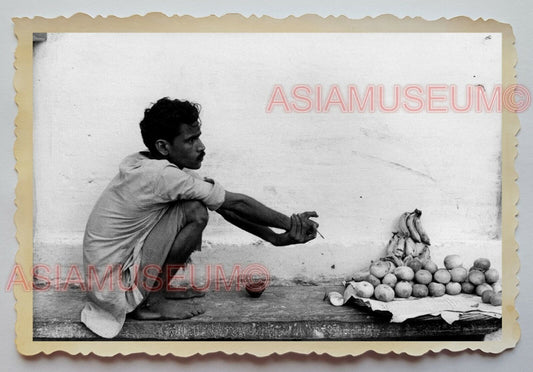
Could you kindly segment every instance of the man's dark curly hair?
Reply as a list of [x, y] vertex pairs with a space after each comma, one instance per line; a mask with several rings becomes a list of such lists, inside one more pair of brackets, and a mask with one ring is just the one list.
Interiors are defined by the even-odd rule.
[[199, 113], [201, 108], [199, 104], [184, 100], [172, 99], [166, 97], [159, 100], [144, 112], [144, 117], [140, 123], [141, 134], [145, 145], [149, 150], [152, 156], [156, 158], [161, 158], [161, 154], [157, 150], [154, 143], [161, 138], [170, 142], [180, 134], [180, 129], [182, 125], [199, 126], [200, 124]]

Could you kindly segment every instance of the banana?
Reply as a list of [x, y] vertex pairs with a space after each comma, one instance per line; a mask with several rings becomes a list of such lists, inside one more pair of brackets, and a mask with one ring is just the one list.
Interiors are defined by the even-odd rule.
[[388, 266], [388, 273], [393, 272], [396, 267], [395, 263], [391, 260], [386, 259], [382, 258], [380, 260], [385, 262]]
[[405, 250], [404, 255], [406, 256], [410, 255], [411, 256], [415, 256], [416, 248], [416, 244], [412, 237], [409, 237], [405, 239]]
[[430, 250], [428, 246], [426, 244], [422, 250], [418, 257], [421, 260], [430, 260], [431, 258], [430, 254]]
[[394, 250], [394, 255], [397, 257], [401, 258], [404, 256], [405, 250], [405, 238], [402, 236], [400, 236], [398, 240], [397, 244]]
[[393, 255], [391, 255], [381, 258], [381, 260], [391, 262], [395, 267], [404, 265], [403, 264], [403, 261], [399, 258]]
[[410, 213], [408, 212], [406, 212], [402, 214], [399, 219], [398, 224], [399, 233], [402, 235], [406, 236], [410, 234], [407, 225], [407, 217], [408, 217]]
[[430, 240], [421, 223], [420, 219], [422, 212], [417, 209], [416, 208], [414, 213], [416, 214], [416, 215], [414, 219], [414, 226], [418, 233], [420, 237], [420, 241], [428, 245], [430, 245]]
[[416, 257], [420, 256], [426, 246], [424, 243], [418, 242], [420, 243], [415, 243], [414, 249], [414, 253], [413, 256]]
[[388, 256], [394, 255], [394, 252], [398, 242], [399, 237], [397, 233], [393, 233], [393, 235], [389, 241], [387, 245], [387, 247], [386, 251]]
[[403, 260], [403, 264], [406, 265], [407, 265], [414, 259], [413, 256], [409, 255], [406, 255]]
[[410, 236], [414, 242], [421, 242], [421, 237], [417, 230], [416, 229], [414, 222], [417, 216], [416, 212], [414, 212], [409, 214], [406, 220], [406, 224], [410, 234]]
[[399, 258], [395, 256], [393, 256], [391, 257], [394, 263], [397, 267], [403, 265], [403, 261]]

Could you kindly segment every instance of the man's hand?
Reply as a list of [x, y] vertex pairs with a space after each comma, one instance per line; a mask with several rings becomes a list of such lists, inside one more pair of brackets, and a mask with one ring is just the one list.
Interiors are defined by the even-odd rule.
[[319, 226], [319, 224], [315, 221], [310, 219], [310, 217], [318, 217], [318, 214], [314, 211], [310, 212], [304, 212], [296, 215], [301, 219], [302, 223], [302, 228], [307, 234], [311, 234], [313, 235], [313, 239], [316, 238], [317, 230]]
[[291, 223], [290, 229], [286, 232], [278, 235], [277, 241], [275, 245], [281, 246], [295, 244], [302, 244], [307, 242], [316, 238], [317, 233], [318, 223], [310, 219], [310, 217], [318, 217], [317, 213], [313, 211], [314, 212], [305, 212], [298, 214], [294, 214], [290, 217]]

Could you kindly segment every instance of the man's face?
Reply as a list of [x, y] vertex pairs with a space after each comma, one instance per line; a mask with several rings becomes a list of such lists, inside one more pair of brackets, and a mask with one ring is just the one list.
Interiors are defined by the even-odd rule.
[[169, 142], [167, 160], [180, 168], [199, 169], [205, 155], [205, 147], [200, 138], [201, 133], [200, 126], [193, 126], [182, 124], [180, 130], [180, 135], [176, 136], [173, 141]]

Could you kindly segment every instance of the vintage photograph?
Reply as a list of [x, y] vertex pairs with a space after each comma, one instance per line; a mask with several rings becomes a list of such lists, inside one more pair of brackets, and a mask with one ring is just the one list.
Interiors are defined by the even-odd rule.
[[32, 151], [33, 155], [32, 312], [31, 340], [91, 344], [110, 341], [303, 341], [475, 342], [479, 344], [502, 341], [502, 304], [505, 300], [505, 190], [502, 166], [506, 96], [502, 32], [263, 32], [38, 32], [32, 33]]

